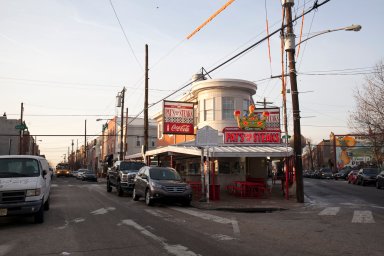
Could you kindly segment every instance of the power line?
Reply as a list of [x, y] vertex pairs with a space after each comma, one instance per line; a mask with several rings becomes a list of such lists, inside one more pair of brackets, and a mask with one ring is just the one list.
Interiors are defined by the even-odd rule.
[[143, 68], [137, 57], [127, 36], [121, 23], [116, 11], [112, 2], [112, 0], [109, 0], [111, 6], [114, 12], [116, 18], [122, 31], [127, 43], [129, 46], [134, 57], [136, 61], [142, 70]]

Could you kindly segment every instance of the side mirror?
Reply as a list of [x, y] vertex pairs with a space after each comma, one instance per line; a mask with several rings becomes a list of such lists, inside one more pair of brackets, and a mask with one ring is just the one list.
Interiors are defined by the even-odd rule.
[[45, 170], [43, 170], [43, 176], [44, 178], [47, 174], [47, 171]]

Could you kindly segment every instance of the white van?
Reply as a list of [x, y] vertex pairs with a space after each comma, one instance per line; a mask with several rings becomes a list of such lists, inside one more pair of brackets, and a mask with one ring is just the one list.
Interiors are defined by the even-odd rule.
[[39, 156], [23, 155], [2, 155], [0, 158], [0, 216], [30, 215], [34, 216], [35, 223], [40, 223], [44, 222], [44, 210], [49, 210], [49, 202], [51, 178], [48, 162], [45, 158]]

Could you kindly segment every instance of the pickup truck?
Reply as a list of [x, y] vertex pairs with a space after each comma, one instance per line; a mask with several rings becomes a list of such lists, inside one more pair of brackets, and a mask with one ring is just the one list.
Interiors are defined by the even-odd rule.
[[125, 192], [132, 193], [134, 186], [134, 179], [137, 173], [141, 168], [146, 164], [141, 162], [127, 161], [116, 161], [112, 167], [108, 170], [107, 175], [107, 192], [112, 192], [112, 187], [116, 188], [118, 196], [123, 196]]

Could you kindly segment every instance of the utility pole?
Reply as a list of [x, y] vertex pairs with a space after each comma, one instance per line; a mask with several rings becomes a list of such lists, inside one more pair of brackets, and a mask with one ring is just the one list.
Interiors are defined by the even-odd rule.
[[273, 104], [273, 102], [267, 102], [265, 96], [262, 102], [258, 101], [257, 102], [257, 103], [262, 104], [263, 104], [265, 110], [266, 107], [267, 109], [267, 104]]
[[313, 159], [312, 153], [312, 149], [310, 141], [309, 140], [307, 141], [310, 155], [311, 166], [311, 170], [314, 170]]
[[129, 122], [128, 117], [128, 108], [126, 108], [126, 125], [125, 130], [124, 145], [124, 155], [126, 155], [128, 150], [127, 138], [128, 136], [128, 120]]
[[[23, 134], [24, 130], [22, 129], [20, 129], [19, 134], [19, 154], [20, 156], [23, 152], [23, 145], [22, 147], [23, 141]], [[21, 103], [21, 111], [20, 126], [24, 125], [23, 124], [23, 113], [24, 109], [23, 107], [23, 103]]]
[[86, 169], [87, 165], [87, 120], [85, 120], [85, 132], [84, 141], [85, 139], [84, 144], [85, 149], [84, 152], [84, 166]]
[[[148, 46], [146, 43], [145, 48], [145, 90], [144, 109], [144, 155], [147, 150], [148, 148], [148, 79], [149, 81], [148, 74]], [[146, 158], [145, 161], [146, 163]]]
[[285, 36], [285, 49], [288, 53], [289, 69], [289, 74], [291, 87], [292, 103], [293, 116], [294, 136], [294, 145], [296, 181], [296, 194], [297, 202], [304, 203], [304, 189], [303, 184], [302, 161], [301, 134], [300, 121], [300, 117], [299, 102], [297, 84], [296, 72], [295, 63], [295, 44], [293, 27], [292, 22], [292, 7], [294, 4], [294, 0], [282, 0], [283, 7], [285, 8], [286, 24], [287, 28]]
[[125, 90], [125, 86], [121, 92], [121, 122], [120, 145], [120, 152], [119, 157], [121, 161], [124, 160], [123, 140], [124, 131], [123, 127], [124, 121], [124, 106]]

